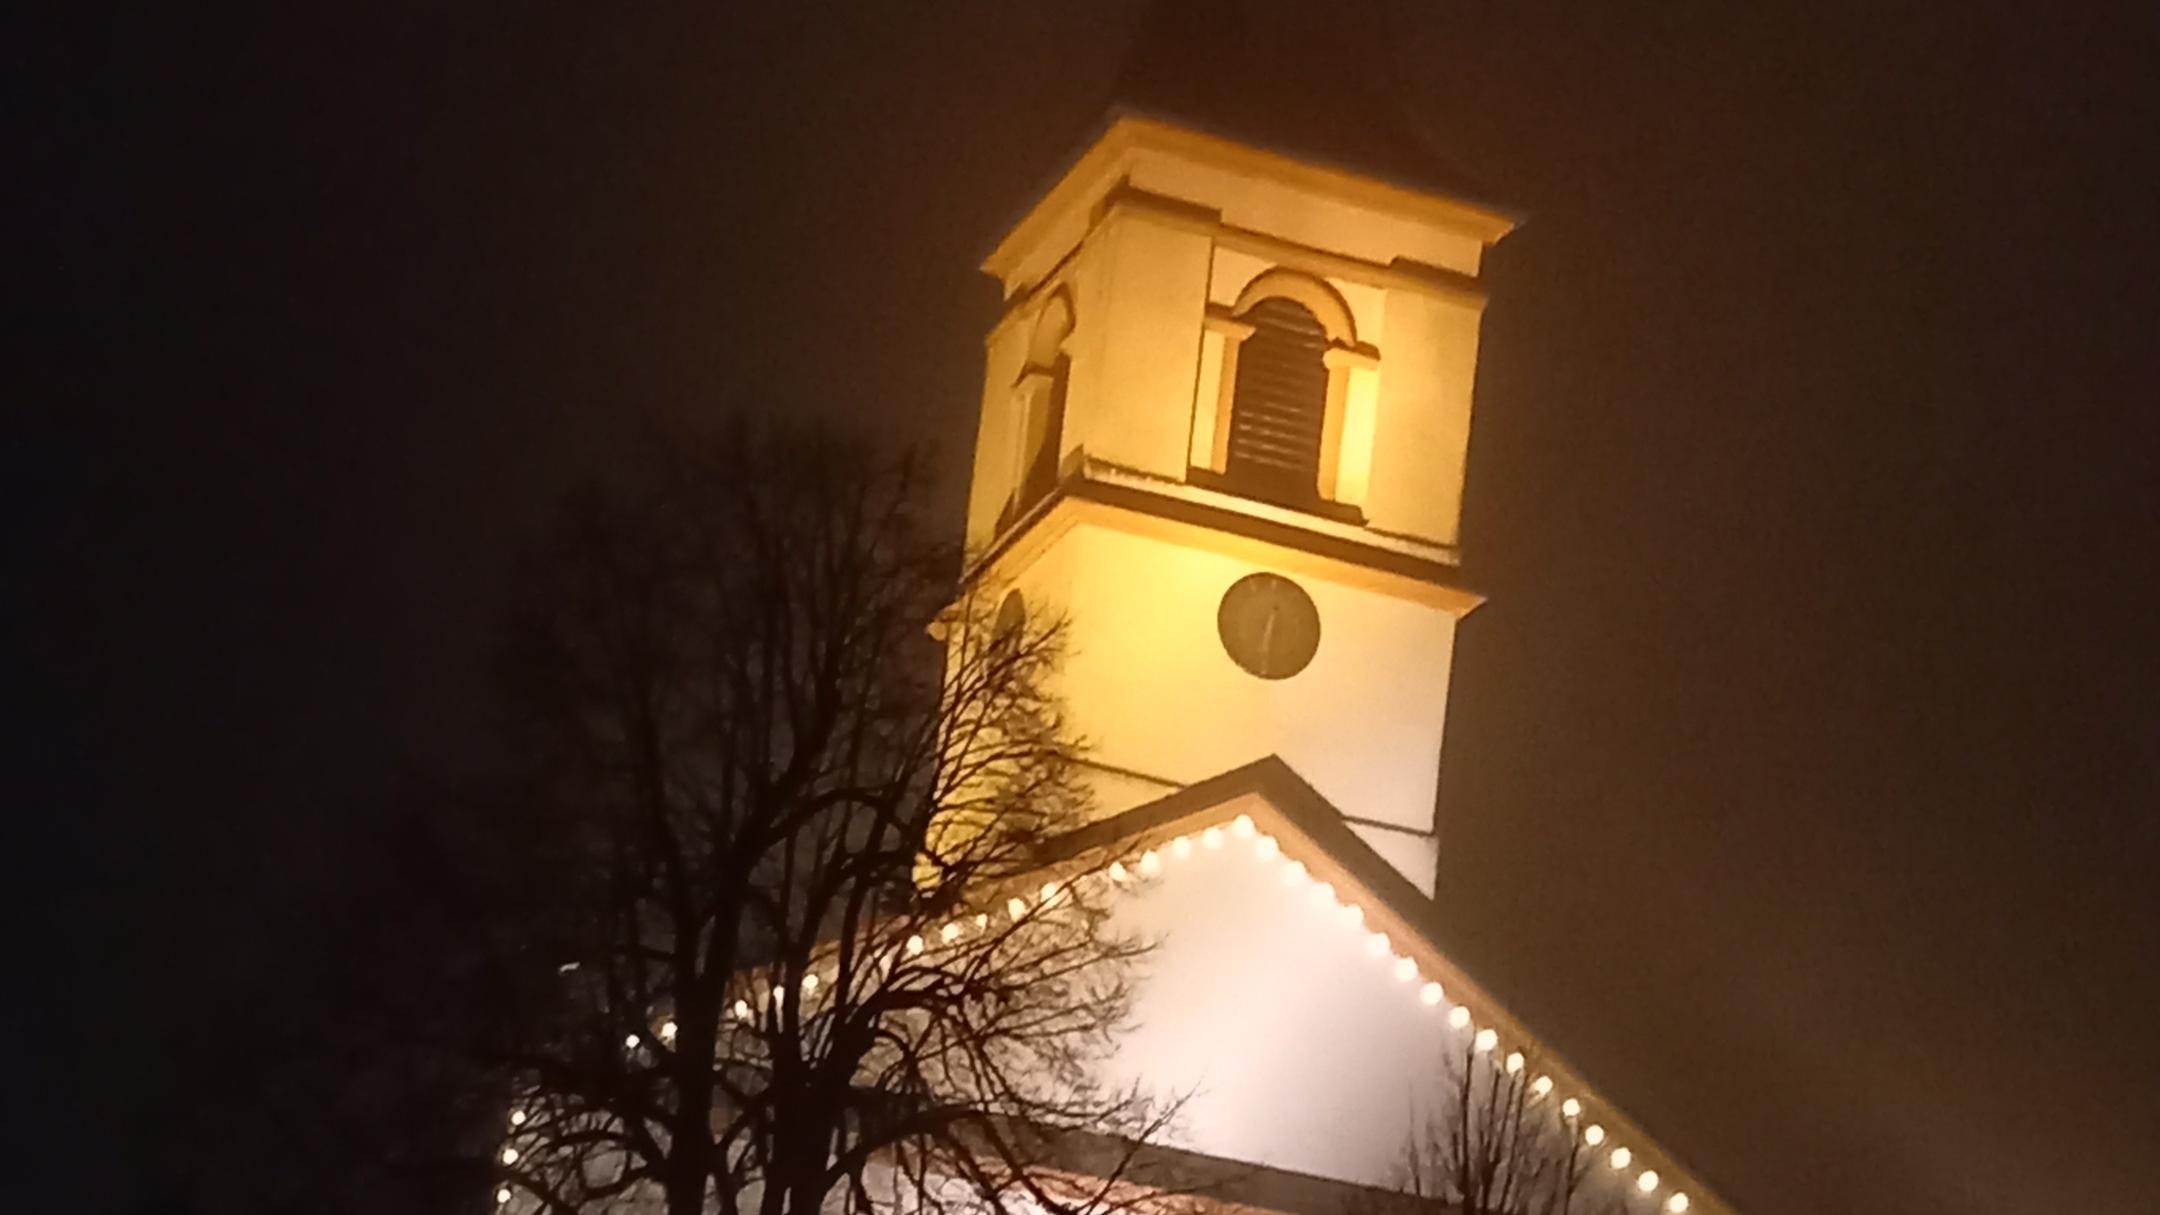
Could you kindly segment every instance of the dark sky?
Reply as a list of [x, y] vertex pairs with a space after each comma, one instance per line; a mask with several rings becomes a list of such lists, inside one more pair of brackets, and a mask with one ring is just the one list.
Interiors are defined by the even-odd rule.
[[[2160, 704], [2154, 604], [2160, 501], [2160, 25], [2150, 7], [1964, 4], [1387, 4], [1380, 46], [1432, 141], [1534, 216], [1493, 255], [1465, 528], [1467, 580], [1490, 595], [1460, 645], [1443, 783], [1443, 892], [1468, 964], [1748, 1215], [2149, 1210], [2160, 1091]], [[18, 398], [8, 562], [20, 758], [9, 808], [16, 1072], [48, 1091], [30, 1196], [93, 1208], [128, 1197], [207, 1064], [247, 1050], [246, 993], [301, 969], [300, 910], [356, 879], [347, 864], [407, 772], [455, 757], [474, 734], [478, 659], [509, 552], [613, 419], [634, 411], [811, 413], [969, 457], [982, 338], [997, 301], [974, 261], [1087, 123], [1141, 5], [968, 2], [615, 12], [600, 6], [357, 5], [345, 17], [122, 13], [50, 41], [13, 40], [32, 138], [10, 188], [18, 291], [43, 376]]]

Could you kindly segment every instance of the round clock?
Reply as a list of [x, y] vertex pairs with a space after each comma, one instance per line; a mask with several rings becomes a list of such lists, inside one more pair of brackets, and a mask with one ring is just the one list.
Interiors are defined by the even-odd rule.
[[1235, 582], [1223, 596], [1218, 611], [1218, 628], [1226, 652], [1241, 668], [1260, 678], [1274, 680], [1290, 678], [1306, 668], [1316, 653], [1320, 635], [1319, 612], [1309, 595], [1292, 580], [1272, 573], [1254, 573]]

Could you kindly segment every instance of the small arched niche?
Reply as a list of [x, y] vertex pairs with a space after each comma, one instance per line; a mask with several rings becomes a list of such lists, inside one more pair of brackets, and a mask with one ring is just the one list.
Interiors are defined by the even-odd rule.
[[1063, 426], [1066, 389], [1070, 366], [1069, 342], [1074, 328], [1074, 314], [1068, 293], [1061, 288], [1048, 294], [1030, 325], [1026, 361], [1012, 389], [1013, 441], [1011, 456], [1011, 491], [999, 516], [1000, 531], [1048, 494], [1056, 484]]

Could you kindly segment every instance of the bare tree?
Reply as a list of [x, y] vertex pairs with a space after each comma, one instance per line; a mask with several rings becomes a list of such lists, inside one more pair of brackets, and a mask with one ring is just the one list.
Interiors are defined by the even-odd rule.
[[1405, 1146], [1401, 1188], [1407, 1208], [1441, 1207], [1454, 1215], [1609, 1215], [1623, 1209], [1613, 1190], [1595, 1185], [1590, 1156], [1564, 1103], [1533, 1088], [1534, 1062], [1517, 1054], [1502, 1058], [1467, 1037], [1459, 1054], [1451, 1057], [1439, 1099]]
[[1143, 1142], [1161, 1118], [1137, 1092], [1106, 1089], [1092, 1077], [1128, 1007], [1129, 964], [1141, 946], [1108, 931], [1104, 879], [1046, 866], [1046, 845], [1080, 823], [1084, 805], [1060, 711], [1044, 686], [1061, 644], [1058, 625], [995, 619], [985, 592], [955, 593], [959, 554], [922, 524], [916, 466], [827, 438], [733, 430], [717, 441], [661, 441], [572, 506], [553, 543], [529, 562], [506, 664], [520, 764], [504, 865], [487, 883], [517, 913], [484, 917], [474, 956], [519, 1005], [495, 1020], [483, 1053], [507, 1078], [510, 1124], [497, 1151], [500, 1203], [554, 1212], [624, 1209], [793, 1215], [886, 1207], [1081, 1210], [1129, 1200], [1115, 1166], [1092, 1180], [1053, 1166], [1057, 1138], [1080, 1131]]

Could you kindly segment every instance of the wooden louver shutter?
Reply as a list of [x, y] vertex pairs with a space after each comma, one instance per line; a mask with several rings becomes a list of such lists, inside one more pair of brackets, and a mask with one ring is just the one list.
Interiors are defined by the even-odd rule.
[[1289, 505], [1307, 505], [1316, 501], [1329, 375], [1322, 358], [1328, 344], [1326, 333], [1313, 313], [1293, 300], [1276, 297], [1261, 300], [1240, 317], [1255, 328], [1238, 349], [1224, 478], [1239, 492]]

